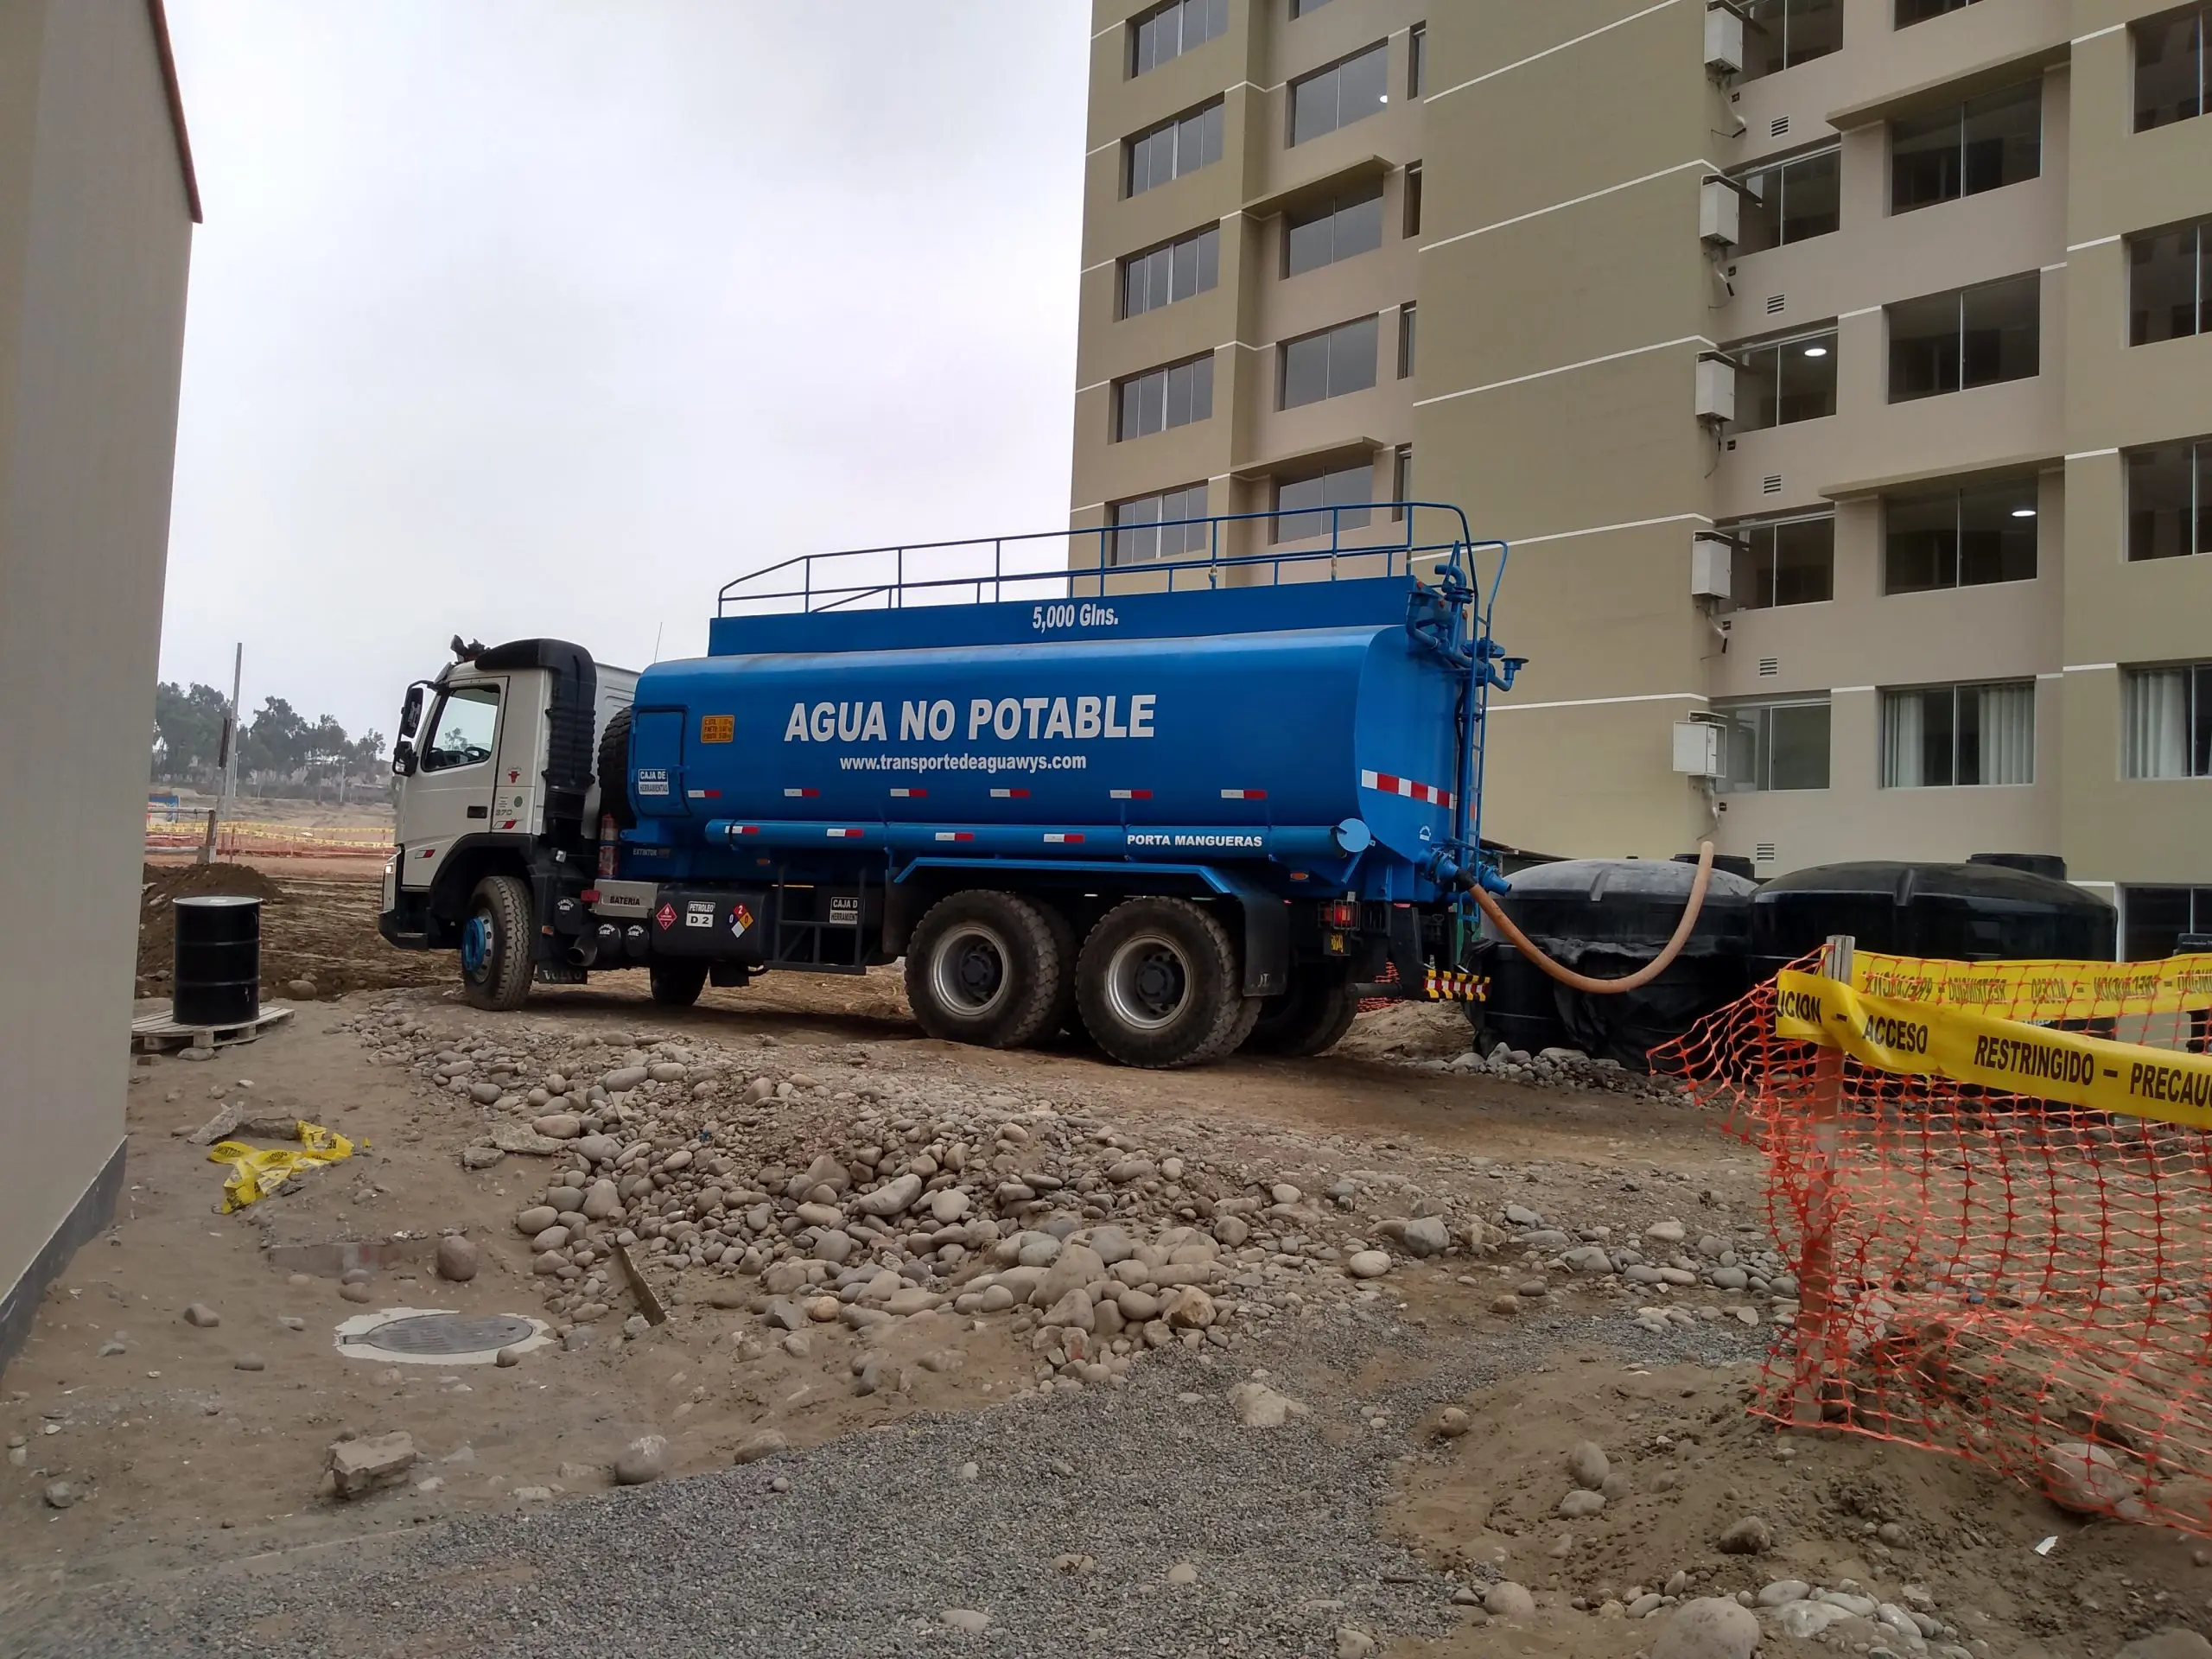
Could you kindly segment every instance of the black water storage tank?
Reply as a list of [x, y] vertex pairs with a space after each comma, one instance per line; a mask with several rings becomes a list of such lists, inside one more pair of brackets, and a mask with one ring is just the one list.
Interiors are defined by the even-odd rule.
[[260, 899], [238, 896], [201, 896], [175, 899], [175, 938], [173, 1020], [179, 1025], [198, 1027], [232, 1027], [257, 1019], [260, 977]]
[[1752, 973], [1764, 980], [1836, 934], [1850, 934], [1859, 949], [1888, 954], [1962, 961], [2046, 958], [2109, 961], [2115, 956], [2117, 912], [2107, 901], [2061, 880], [1997, 863], [1925, 864], [1880, 861], [1813, 867], [1775, 879], [1760, 889], [1752, 906]]
[[[1476, 947], [1470, 964], [1491, 978], [1490, 1001], [1470, 1008], [1471, 1015], [1499, 1039], [1531, 1052], [1550, 1046], [1569, 1046], [1641, 1070], [1651, 1048], [1681, 1035], [1698, 1019], [1748, 989], [1746, 963], [1754, 882], [1716, 868], [1699, 919], [1681, 955], [1652, 983], [1626, 995], [1590, 995], [1560, 986], [1507, 942], [1487, 938]], [[1633, 973], [1656, 957], [1678, 925], [1696, 873], [1684, 862], [1586, 859], [1538, 866], [1516, 873], [1501, 906], [1532, 941], [1564, 965], [1594, 978], [1616, 978]]]

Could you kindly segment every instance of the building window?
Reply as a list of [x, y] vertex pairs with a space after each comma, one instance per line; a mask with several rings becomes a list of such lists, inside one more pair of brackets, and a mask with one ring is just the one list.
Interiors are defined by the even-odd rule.
[[1835, 232], [1840, 227], [1840, 149], [1834, 146], [1738, 175], [1744, 190], [1737, 253], [1749, 254]]
[[1289, 143], [1294, 146], [1325, 135], [1381, 111], [1387, 104], [1387, 42], [1378, 44], [1291, 85]]
[[1414, 502], [1414, 448], [1410, 443], [1397, 446], [1393, 457], [1393, 493], [1395, 500], [1402, 505]]
[[2043, 86], [2039, 79], [1993, 92], [1956, 105], [1893, 121], [1891, 125], [1891, 213], [1897, 214], [2034, 179], [2040, 174]]
[[2040, 275], [2031, 273], [2018, 277], [1892, 304], [1887, 309], [1890, 350], [1890, 402], [1901, 402], [2035, 376], [2039, 372]]
[[1881, 699], [1881, 779], [1884, 788], [1905, 788], [2026, 785], [2034, 782], [2035, 690], [2032, 680], [1884, 691]]
[[1423, 169], [1421, 162], [1416, 162], [1407, 166], [1405, 176], [1404, 236], [1408, 238], [1418, 237], [1421, 227]]
[[1409, 60], [1408, 79], [1408, 95], [1410, 99], [1423, 96], [1426, 77], [1427, 23], [1416, 23], [1409, 30]]
[[1401, 307], [1397, 372], [1398, 378], [1411, 378], [1415, 370], [1417, 306], [1409, 301]]
[[2139, 131], [2201, 116], [2207, 111], [2208, 78], [2206, 43], [2212, 32], [2212, 7], [2195, 6], [2183, 12], [2133, 25], [2135, 54], [2135, 129]]
[[1751, 0], [1745, 10], [1751, 27], [1746, 30], [1745, 80], [1760, 78], [1839, 51], [1842, 46], [1843, 13], [1841, 0]]
[[1733, 526], [1723, 531], [1736, 543], [1730, 581], [1732, 603], [1740, 609], [1758, 609], [1828, 601], [1834, 595], [1834, 519], [1832, 512], [1817, 516]]
[[1212, 412], [1213, 359], [1211, 353], [1186, 362], [1148, 372], [1116, 383], [1116, 441], [1128, 441], [1210, 418]]
[[2212, 441], [2153, 448], [2131, 452], [2126, 457], [2128, 560], [2141, 561], [2212, 552]]
[[1141, 75], [1226, 33], [1228, 25], [1228, 0], [1170, 0], [1131, 20], [1129, 29], [1131, 57], [1128, 73], [1132, 77]]
[[2128, 239], [2131, 270], [2130, 315], [2131, 345], [2141, 346], [2212, 331], [2212, 221], [2202, 221]]
[[1980, 0], [1895, 0], [1894, 29], [1902, 29], [1964, 9], [1971, 4], [1979, 3]]
[[1207, 509], [1207, 485], [1199, 483], [1112, 505], [1112, 563], [1117, 566], [1157, 562], [1208, 552], [1211, 526], [1205, 521]]
[[2121, 889], [2125, 933], [2124, 957], [2130, 961], [2155, 960], [2179, 954], [2183, 937], [2212, 935], [2212, 888], [2127, 887]]
[[1373, 387], [1376, 383], [1379, 315], [1370, 315], [1297, 340], [1284, 342], [1281, 349], [1281, 368], [1279, 408], [1290, 409]]
[[1836, 410], [1837, 334], [1831, 330], [1772, 343], [1728, 349], [1726, 355], [1737, 364], [1736, 419], [1728, 429], [1733, 433], [1744, 433], [1834, 415]]
[[1897, 495], [1885, 499], [1885, 592], [1893, 595], [2034, 579], [2037, 572], [2038, 529], [2037, 480], [2032, 476], [1999, 484]]
[[1732, 792], [1827, 789], [1830, 782], [1831, 709], [1828, 701], [1821, 699], [1726, 707], [1715, 710], [1724, 722], [1725, 791]]
[[2212, 779], [2212, 662], [2185, 665], [2128, 670], [2124, 676], [2123, 735], [2124, 776], [2136, 779]]
[[1373, 464], [1363, 463], [1326, 473], [1278, 481], [1273, 541], [1281, 543], [1367, 527], [1372, 516]]
[[1122, 264], [1122, 316], [1133, 317], [1212, 289], [1217, 285], [1220, 232], [1217, 225], [1157, 248], [1126, 258]]
[[1224, 143], [1224, 105], [1218, 99], [1128, 141], [1126, 193], [1132, 197], [1221, 160]]
[[1330, 0], [1289, 0], [1289, 16], [1293, 21], [1318, 10]]
[[1284, 276], [1292, 276], [1380, 248], [1382, 239], [1383, 188], [1379, 178], [1366, 186], [1330, 200], [1304, 213], [1287, 216], [1284, 245]]

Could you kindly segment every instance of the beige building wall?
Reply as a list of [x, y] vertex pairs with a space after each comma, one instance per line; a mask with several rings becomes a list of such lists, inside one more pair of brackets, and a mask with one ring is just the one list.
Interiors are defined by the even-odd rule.
[[120, 1185], [143, 819], [162, 608], [188, 264], [194, 207], [159, 9], [139, 0], [0, 0], [0, 883], [16, 947], [0, 957], [0, 1121], [9, 1154], [0, 1163], [0, 1363], [19, 1345], [37, 1295], [76, 1245], [105, 1224]]
[[[1295, 17], [1291, 0], [1231, 0], [1228, 35], [1149, 74], [1128, 76], [1127, 28], [1152, 7], [1096, 0], [1072, 522], [1105, 524], [1116, 501], [1205, 480], [1212, 512], [1266, 511], [1280, 478], [1308, 465], [1413, 448], [1417, 494], [1463, 505], [1478, 532], [1513, 542], [1499, 632], [1531, 664], [1492, 722], [1485, 830], [1510, 843], [1565, 855], [1669, 856], [1707, 834], [1764, 875], [1848, 858], [1960, 859], [1980, 851], [2061, 854], [2078, 881], [2212, 889], [2212, 779], [2138, 783], [2121, 778], [2122, 674], [2131, 665], [2212, 659], [2212, 557], [2126, 562], [2123, 450], [2212, 435], [2212, 334], [2137, 348], [2126, 344], [2127, 236], [2212, 213], [2212, 116], [2135, 133], [2133, 24], [2172, 9], [2137, 0], [1985, 0], [1900, 30], [1891, 0], [1840, 0], [1841, 48], [1751, 79], [1707, 73], [1701, 1], [1332, 0]], [[2000, 785], [1883, 787], [1884, 692], [1993, 680], [2034, 685], [2033, 780]], [[2036, 375], [1892, 404], [1889, 307], [2011, 276], [2030, 279], [2039, 299]], [[1899, 493], [2005, 483], [2035, 503], [2034, 579], [1897, 594], [1885, 591], [1886, 504]], [[2042, 156], [2034, 178], [1900, 213], [1891, 211], [1892, 125], [2015, 86], [2034, 89]], [[1674, 772], [1674, 727], [1761, 700], [1827, 702], [1831, 713], [1827, 788], [1723, 789]], [[1691, 594], [1693, 536], [1764, 518], [1830, 514], [1835, 529], [1832, 598], [1764, 609]], [[1835, 412], [1760, 431], [1700, 423], [1694, 399], [1700, 358], [1811, 332], [1833, 332]], [[1749, 254], [1700, 241], [1700, 198], [1709, 180], [1832, 147], [1840, 158], [1837, 230]], [[1420, 308], [1415, 374], [1291, 411], [1274, 407], [1280, 341], [1349, 315], [1403, 306]], [[1425, 182], [1421, 233], [1294, 280], [1281, 277], [1280, 207], [1333, 176], [1384, 175], [1394, 227], [1410, 162]], [[1285, 147], [1285, 81], [1385, 37], [1393, 48], [1391, 107], [1313, 144]], [[1224, 226], [1223, 280], [1215, 293], [1124, 322], [1115, 316], [1116, 260], [1217, 215]], [[1115, 379], [1208, 347], [1218, 352], [1214, 420], [1129, 443], [1109, 441]], [[1217, 92], [1229, 99], [1224, 162], [1130, 200], [1122, 199], [1124, 141]], [[1427, 26], [1423, 96], [1401, 99], [1405, 30]]]

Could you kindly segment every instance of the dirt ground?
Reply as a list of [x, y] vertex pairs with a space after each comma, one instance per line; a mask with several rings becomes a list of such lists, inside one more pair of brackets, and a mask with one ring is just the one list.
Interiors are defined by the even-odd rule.
[[[1306, 1063], [1247, 1060], [1168, 1075], [1117, 1071], [1081, 1050], [987, 1053], [928, 1042], [909, 1024], [895, 974], [826, 980], [779, 975], [678, 1013], [654, 1007], [635, 973], [540, 992], [521, 1014], [486, 1017], [461, 1002], [448, 959], [391, 951], [374, 935], [374, 881], [280, 860], [227, 879], [274, 894], [264, 917], [270, 981], [315, 980], [294, 1020], [208, 1063], [149, 1056], [131, 1076], [128, 1186], [113, 1233], [83, 1248], [41, 1307], [31, 1344], [0, 1379], [0, 1653], [10, 1618], [91, 1586], [136, 1584], [482, 1514], [607, 1487], [613, 1458], [640, 1433], [667, 1435], [677, 1476], [728, 1469], [734, 1446], [767, 1427], [803, 1448], [918, 1414], [987, 1413], [1036, 1382], [1035, 1352], [1003, 1322], [927, 1313], [873, 1341], [899, 1364], [905, 1389], [854, 1392], [859, 1332], [824, 1325], [804, 1357], [750, 1343], [760, 1300], [743, 1280], [690, 1274], [665, 1285], [669, 1323], [623, 1341], [626, 1298], [595, 1328], [550, 1312], [513, 1218], [545, 1185], [541, 1160], [518, 1155], [475, 1171], [457, 1155], [483, 1128], [479, 1109], [365, 1040], [365, 1023], [406, 1018], [435, 1043], [496, 1027], [641, 1047], [666, 1039], [781, 1065], [944, 1085], [1079, 1110], [1146, 1147], [1205, 1146], [1210, 1159], [1313, 1190], [1350, 1172], [1365, 1191], [1427, 1194], [1492, 1217], [1508, 1202], [1629, 1237], [1663, 1216], [1746, 1237], [1762, 1226], [1761, 1173], [1751, 1154], [1682, 1105], [1450, 1075], [1416, 1063], [1463, 1046], [1452, 1011], [1370, 1013], [1339, 1053]], [[1499, 1578], [1533, 1592], [1533, 1614], [1495, 1620], [1471, 1606], [1453, 1634], [1385, 1640], [1384, 1652], [1448, 1659], [1646, 1654], [1663, 1619], [1628, 1618], [1639, 1596], [1728, 1594], [1793, 1578], [1923, 1610], [1946, 1634], [1894, 1650], [2108, 1659], [2128, 1637], [2173, 1624], [2212, 1630], [2212, 1553], [2175, 1532], [2079, 1520], [1962, 1462], [1841, 1435], [1778, 1433], [1745, 1414], [1752, 1367], [1772, 1326], [1745, 1331], [1714, 1307], [1683, 1342], [1645, 1339], [1621, 1299], [1573, 1276], [1538, 1284], [1526, 1315], [1510, 1311], [1530, 1269], [1507, 1254], [1452, 1254], [1395, 1266], [1388, 1281], [1403, 1338], [1379, 1334], [1357, 1365], [1328, 1361], [1264, 1327], [1224, 1347], [1224, 1380], [1257, 1369], [1331, 1422], [1360, 1420], [1394, 1447], [1395, 1497], [1376, 1524], [1475, 1599]], [[227, 1101], [324, 1124], [353, 1141], [355, 1154], [230, 1217], [218, 1213], [223, 1170], [185, 1135]], [[339, 1353], [333, 1331], [347, 1316], [399, 1306], [540, 1319], [553, 1339], [510, 1367], [365, 1363]], [[413, 1484], [356, 1504], [336, 1501], [321, 1482], [326, 1451], [342, 1433], [409, 1430], [422, 1454]], [[1624, 1490], [1594, 1519], [1558, 1519], [1568, 1451], [1586, 1440], [1605, 1447]], [[1763, 1653], [1874, 1652], [1900, 1637], [1857, 1619], [1805, 1643], [1770, 1632]], [[444, 1282], [429, 1268], [437, 1236], [459, 1228], [478, 1244], [482, 1268], [469, 1283]], [[157, 901], [188, 877], [150, 869], [143, 991], [162, 985]], [[1768, 1523], [1772, 1548], [1754, 1558], [1719, 1550], [1720, 1533], [1749, 1516]], [[370, 1267], [370, 1302], [343, 1300], [340, 1273]], [[56, 1509], [42, 1495], [59, 1478], [80, 1501]], [[194, 1303], [220, 1315], [211, 1329], [180, 1318]]]

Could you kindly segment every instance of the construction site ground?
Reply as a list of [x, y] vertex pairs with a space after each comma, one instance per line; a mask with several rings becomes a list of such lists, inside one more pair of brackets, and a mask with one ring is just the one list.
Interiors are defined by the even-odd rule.
[[[1715, 1237], [1751, 1262], [1771, 1247], [1757, 1158], [1679, 1099], [1439, 1070], [1467, 1043], [1456, 1012], [1395, 1007], [1366, 1014], [1335, 1054], [1157, 1075], [1112, 1068], [1081, 1046], [990, 1053], [927, 1041], [909, 1021], [895, 971], [853, 979], [778, 975], [678, 1012], [655, 1007], [635, 971], [538, 991], [520, 1014], [484, 1014], [461, 998], [451, 958], [391, 951], [375, 936], [375, 870], [275, 859], [260, 862], [270, 994], [298, 1008], [291, 1022], [209, 1060], [147, 1056], [130, 1075], [127, 1180], [115, 1228], [70, 1262], [0, 1385], [0, 1652], [13, 1654], [1287, 1654], [1692, 1659], [1748, 1649], [1691, 1645], [1674, 1624], [1694, 1599], [1765, 1595], [1759, 1651], [2106, 1658], [2154, 1632], [2212, 1627], [2212, 1552], [2177, 1532], [2078, 1517], [1964, 1462], [1836, 1433], [1779, 1433], [1744, 1409], [1780, 1300], [1699, 1283], [1661, 1289], [1542, 1267], [1520, 1241], [1536, 1225], [1581, 1240]], [[502, 1107], [436, 1078], [445, 1055], [498, 1048], [498, 1088], [526, 1089], [562, 1055], [688, 1055], [659, 1111], [744, 1187], [865, 1134], [995, 1137], [1004, 1184], [1030, 1143], [1120, 1162], [996, 1201], [1037, 1229], [1082, 1191], [1141, 1238], [1192, 1238], [1217, 1301], [1154, 1342], [1104, 1311], [1087, 1340], [991, 1306], [963, 1313], [915, 1274], [864, 1325], [817, 1310], [798, 1330], [757, 1274], [634, 1245], [668, 1318], [652, 1324], [621, 1276], [552, 1278], [516, 1217], [542, 1203], [560, 1154], [482, 1152]], [[506, 1364], [388, 1363], [339, 1351], [340, 1322], [397, 1307], [537, 1319], [548, 1338]], [[327, 1125], [355, 1150], [232, 1215], [219, 1213], [225, 1169], [192, 1135], [225, 1106]], [[347, 1500], [325, 1473], [334, 1442], [408, 1434], [416, 1460], [390, 1485]], [[1792, 1636], [1777, 1608], [1826, 1592], [1837, 1611], [1815, 1635]], [[474, 1244], [474, 1277], [448, 1282], [432, 1266], [441, 1236]], [[1239, 1225], [1179, 1226], [1178, 1179]], [[153, 902], [141, 996], [165, 995]], [[613, 1469], [646, 1436], [648, 1480], [618, 1486]], [[152, 895], [224, 880], [149, 868]], [[1407, 1224], [1450, 1221], [1447, 1248], [1414, 1249]], [[1355, 1246], [1387, 1252], [1388, 1271], [1354, 1279]], [[1584, 1480], [1587, 1442], [1603, 1450], [1610, 1479]], [[2137, 1654], [2212, 1652], [2173, 1636]]]

